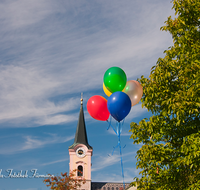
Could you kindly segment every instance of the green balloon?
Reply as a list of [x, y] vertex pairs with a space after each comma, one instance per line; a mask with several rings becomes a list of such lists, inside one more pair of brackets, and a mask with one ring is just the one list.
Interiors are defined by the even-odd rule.
[[126, 84], [127, 80], [126, 74], [125, 73], [121, 68], [117, 67], [112, 67], [110, 68], [105, 72], [104, 77], [104, 84], [109, 91], [113, 93], [117, 91], [122, 91], [124, 88]]

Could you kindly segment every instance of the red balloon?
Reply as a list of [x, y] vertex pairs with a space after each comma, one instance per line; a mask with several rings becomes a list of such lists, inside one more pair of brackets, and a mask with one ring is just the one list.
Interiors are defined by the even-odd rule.
[[94, 95], [96, 96], [93, 96], [88, 100], [87, 105], [87, 109], [89, 113], [94, 119], [104, 121], [108, 120], [110, 114], [107, 107], [107, 100], [103, 97], [98, 95]]

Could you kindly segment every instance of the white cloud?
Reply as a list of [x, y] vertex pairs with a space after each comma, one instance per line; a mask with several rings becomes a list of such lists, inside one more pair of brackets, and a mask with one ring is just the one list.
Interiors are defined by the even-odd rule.
[[74, 139], [74, 135], [66, 137], [55, 135], [57, 134], [49, 134], [49, 137], [43, 137], [41, 140], [41, 137], [33, 136], [24, 136], [21, 141], [17, 141], [13, 146], [13, 142], [12, 144], [7, 144], [6, 147], [1, 147], [0, 152], [0, 154], [4, 155], [9, 154], [14, 154], [19, 152], [28, 151], [33, 149], [42, 148], [51, 144], [59, 143], [63, 143], [71, 140]]
[[55, 124], [74, 120], [74, 116], [60, 114], [55, 116], [54, 114], [75, 109], [79, 102], [79, 101], [73, 98], [55, 103], [49, 100], [54, 93], [55, 89], [59, 84], [59, 82], [55, 81], [50, 78], [42, 76], [39, 72], [33, 69], [29, 68], [25, 68], [11, 65], [12, 66], [0, 66], [0, 86], [1, 90], [0, 95], [0, 120], [4, 121], [19, 118], [23, 119], [24, 117], [33, 118], [39, 118], [35, 121], [40, 124]]
[[[105, 155], [107, 156], [95, 155], [99, 157], [97, 158], [96, 156], [93, 162], [93, 164], [92, 171], [96, 171], [101, 170], [109, 166], [116, 164], [118, 161], [119, 163], [121, 159], [120, 155], [112, 154], [114, 155]], [[135, 151], [130, 152], [125, 154], [123, 154], [123, 162], [127, 162], [126, 161], [128, 158], [129, 160], [131, 155], [135, 155]]]
[[67, 159], [63, 159], [52, 161], [53, 162], [44, 163], [40, 164], [43, 166], [50, 165], [57, 163], [69, 161], [69, 158], [65, 158]]
[[54, 125], [58, 124], [65, 123], [73, 121], [76, 121], [77, 119], [78, 118], [73, 115], [63, 115], [59, 114], [59, 115], [52, 116], [48, 116], [42, 117], [35, 122], [38, 123], [40, 125]]
[[43, 19], [53, 11], [53, 7], [47, 1], [43, 0], [28, 0], [30, 1], [22, 0], [14, 0], [16, 1], [12, 1], [1, 3], [0, 6], [1, 18], [4, 20], [6, 20], [8, 25], [13, 28], [15, 29], [21, 27], [34, 24], [42, 20]]
[[21, 148], [22, 152], [24, 150], [28, 150], [38, 148], [40, 148], [46, 145], [50, 144], [61, 143], [66, 142], [73, 139], [74, 137], [75, 136], [65, 137], [60, 137], [56, 135], [52, 134], [51, 137], [49, 137], [43, 140], [38, 139], [37, 137], [25, 136], [24, 138], [26, 139], [23, 146]]
[[159, 27], [163, 24], [165, 15], [167, 16], [172, 12], [166, 11], [165, 13], [164, 8], [169, 5], [169, 2], [160, 2], [154, 3], [137, 1], [124, 3], [117, 1], [114, 4], [108, 1], [98, 2], [90, 2], [84, 1], [80, 3], [68, 1], [64, 2], [45, 1], [31, 0], [28, 2], [24, 0], [2, 2], [0, 5], [2, 28], [1, 26], [0, 33], [3, 37], [0, 41], [2, 45], [0, 49], [2, 53], [0, 71], [0, 122], [10, 121], [14, 119], [18, 123], [32, 119], [33, 126], [37, 126], [43, 124], [57, 124], [74, 120], [71, 114], [62, 115], [60, 112], [73, 110], [77, 104], [77, 100], [71, 99], [65, 100], [60, 104], [56, 104], [56, 101], [49, 100], [60, 95], [72, 96], [83, 91], [93, 90], [102, 88], [103, 78], [104, 73], [110, 66], [118, 66], [123, 68], [126, 73], [128, 78], [133, 80], [143, 74], [146, 75], [150, 72], [150, 68], [156, 61], [158, 57], [155, 57], [166, 49], [171, 43], [171, 39], [169, 35], [159, 31]]
[[95, 163], [93, 164], [94, 168], [93, 166], [92, 171], [95, 171], [103, 169], [106, 167], [111, 166], [109, 165], [114, 165], [116, 163], [120, 161], [120, 156], [116, 155], [108, 156], [108, 155], [105, 157], [101, 156], [97, 159], [100, 161], [95, 162], [99, 164], [95, 164]]

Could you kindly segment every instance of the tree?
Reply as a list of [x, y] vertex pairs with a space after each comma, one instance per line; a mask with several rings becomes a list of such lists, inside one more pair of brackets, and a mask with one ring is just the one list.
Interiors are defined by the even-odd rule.
[[[173, 7], [176, 16], [173, 20], [170, 15], [161, 30], [170, 32], [173, 39], [173, 45], [166, 50], [164, 58], [159, 58], [155, 66], [152, 67], [149, 78], [142, 77], [138, 80], [143, 87], [144, 94], [142, 98], [142, 106], [152, 112], [152, 116], [141, 120], [138, 124], [133, 122], [131, 124], [131, 128], [133, 143], [142, 143], [142, 147], [137, 152], [137, 168], [141, 169], [140, 178], [136, 178], [138, 189], [162, 189], [173, 190], [200, 189], [200, 100], [200, 10], [200, 0], [173, 0]], [[136, 185], [136, 181], [132, 184]]]
[[80, 177], [75, 177], [75, 173], [78, 171], [74, 170], [70, 172], [68, 177], [67, 173], [61, 173], [61, 176], [57, 176], [46, 179], [43, 181], [46, 185], [46, 186], [51, 188], [49, 189], [60, 190], [65, 190], [76, 189], [80, 188], [82, 184], [85, 184], [86, 180]]

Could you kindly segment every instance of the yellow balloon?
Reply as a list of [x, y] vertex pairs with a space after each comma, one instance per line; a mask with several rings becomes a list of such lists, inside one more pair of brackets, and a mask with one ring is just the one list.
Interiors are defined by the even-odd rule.
[[108, 90], [104, 84], [103, 82], [103, 89], [105, 94], [109, 97], [112, 93]]

